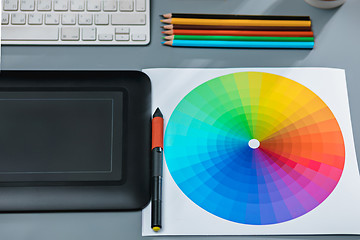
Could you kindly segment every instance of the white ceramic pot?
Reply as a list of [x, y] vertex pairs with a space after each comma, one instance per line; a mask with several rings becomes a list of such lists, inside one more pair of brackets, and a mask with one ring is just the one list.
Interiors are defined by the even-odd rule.
[[306, 2], [312, 6], [325, 9], [335, 8], [340, 6], [345, 3], [346, 0], [305, 0], [305, 2]]

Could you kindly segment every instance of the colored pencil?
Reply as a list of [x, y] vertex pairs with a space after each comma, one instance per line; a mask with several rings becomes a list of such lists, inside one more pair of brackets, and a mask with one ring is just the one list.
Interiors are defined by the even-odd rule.
[[203, 25], [192, 25], [171, 24], [162, 26], [162, 27], [167, 30], [176, 29], [190, 29], [197, 30], [195, 29], [208, 30], [245, 30], [272, 31], [311, 31], [311, 27], [285, 27], [265, 26], [223, 26]]
[[175, 40], [163, 42], [164, 45], [172, 46], [193, 47], [207, 47], [230, 48], [285, 48], [306, 49], [312, 49], [314, 45], [314, 42], [265, 42], [243, 41], [212, 41], [192, 40]]
[[216, 19], [244, 19], [265, 20], [298, 20], [309, 21], [311, 17], [307, 16], [289, 16], [269, 15], [248, 15], [228, 14], [201, 14], [181, 13], [170, 13], [162, 15], [165, 18], [195, 18]]
[[228, 36], [257, 36], [278, 37], [314, 37], [313, 32], [309, 31], [248, 31], [226, 30], [197, 30], [179, 29], [176, 29], [172, 30], [165, 31], [162, 33], [169, 35], [207, 35]]
[[272, 26], [301, 27], [311, 27], [311, 21], [285, 20], [255, 20], [233, 19], [207, 19], [185, 18], [169, 18], [167, 19], [162, 19], [161, 22], [171, 24], [195, 25], [200, 25], [231, 26]]
[[311, 37], [273, 37], [251, 36], [217, 36], [195, 35], [173, 35], [171, 36], [167, 36], [163, 38], [166, 40], [203, 40], [224, 41], [263, 41], [263, 42], [267, 41], [288, 42], [313, 42], [315, 38]]

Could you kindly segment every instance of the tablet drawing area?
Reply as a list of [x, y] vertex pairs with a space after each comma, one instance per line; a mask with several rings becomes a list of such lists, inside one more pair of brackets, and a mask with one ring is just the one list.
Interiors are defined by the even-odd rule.
[[[106, 180], [121, 181], [122, 123], [122, 111], [123, 97], [121, 92], [29, 92], [14, 92], [10, 94], [3, 92], [0, 101], [0, 111], [2, 115], [0, 119], [0, 157], [3, 166], [0, 172], [0, 180], [4, 182], [12, 181], [16, 182], [39, 181], [46, 181], [50, 182], [59, 181], [83, 181]], [[114, 111], [115, 107], [120, 111]], [[113, 146], [114, 141], [117, 147]], [[114, 159], [121, 159], [115, 162]]]

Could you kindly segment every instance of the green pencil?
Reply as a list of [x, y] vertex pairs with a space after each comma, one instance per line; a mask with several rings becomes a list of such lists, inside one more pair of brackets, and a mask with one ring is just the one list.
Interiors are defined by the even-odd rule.
[[272, 41], [291, 42], [313, 42], [315, 38], [311, 37], [274, 37], [252, 36], [218, 36], [198, 35], [173, 35], [164, 37], [162, 37], [166, 40], [203, 40], [224, 41]]

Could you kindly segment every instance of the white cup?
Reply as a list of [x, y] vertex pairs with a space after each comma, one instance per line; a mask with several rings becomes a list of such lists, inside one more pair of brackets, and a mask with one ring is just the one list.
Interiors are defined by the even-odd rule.
[[319, 8], [327, 9], [334, 8], [338, 7], [345, 3], [346, 0], [306, 0], [304, 1], [312, 6]]

